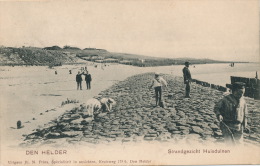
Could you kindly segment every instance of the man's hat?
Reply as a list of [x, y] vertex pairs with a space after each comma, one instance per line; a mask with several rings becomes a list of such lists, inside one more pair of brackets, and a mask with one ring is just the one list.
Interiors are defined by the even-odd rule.
[[185, 65], [191, 64], [189, 62], [185, 62]]
[[108, 98], [108, 102], [111, 103], [115, 103], [115, 100], [111, 98]]
[[245, 87], [245, 83], [241, 82], [235, 82], [232, 86], [233, 91], [235, 89], [244, 89]]
[[157, 72], [155, 72], [155, 75], [159, 76], [160, 74]]

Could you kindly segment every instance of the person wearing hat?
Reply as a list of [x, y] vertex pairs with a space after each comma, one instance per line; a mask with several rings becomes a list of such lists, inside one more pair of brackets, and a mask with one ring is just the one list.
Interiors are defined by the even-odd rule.
[[103, 98], [100, 100], [102, 111], [105, 112], [110, 112], [112, 110], [112, 106], [116, 104], [116, 101], [114, 99], [110, 98]]
[[189, 68], [189, 64], [190, 64], [189, 62], [185, 62], [185, 68], [184, 66], [183, 70], [184, 84], [186, 85], [185, 90], [185, 98], [190, 98], [190, 84], [192, 80], [191, 75]]
[[246, 103], [244, 99], [243, 95], [245, 91], [245, 84], [241, 82], [237, 82], [232, 85], [231, 91], [232, 89], [232, 93], [226, 96], [217, 103], [214, 108], [214, 113], [215, 111], [216, 116], [220, 123], [220, 129], [222, 130], [222, 134], [226, 143], [229, 144], [242, 144], [243, 142], [243, 135], [244, 129], [247, 129], [247, 122], [248, 112]]
[[114, 99], [110, 98], [101, 98], [103, 99], [96, 98], [98, 99], [94, 98], [90, 98], [92, 99], [87, 100], [86, 105], [86, 109], [87, 107], [86, 112], [87, 114], [92, 117], [92, 120], [94, 120], [94, 118], [97, 114], [106, 112], [110, 112], [112, 110], [112, 106], [116, 104], [116, 101]]
[[86, 75], [85, 73], [82, 74], [86, 76], [85, 77], [86, 85], [87, 89], [91, 89], [91, 83], [92, 79], [91, 74], [90, 75], [88, 71], [86, 71]]
[[155, 74], [155, 78], [153, 79], [152, 84], [150, 87], [150, 89], [153, 87], [155, 91], [156, 101], [156, 107], [160, 105], [159, 104], [163, 101], [161, 101], [162, 97], [162, 86], [165, 86], [167, 89], [167, 82], [161, 77], [159, 73], [156, 72]]
[[77, 75], [76, 75], [77, 89], [78, 91], [80, 87], [80, 90], [82, 90], [82, 79], [81, 75], [82, 75], [80, 72], [79, 70]]

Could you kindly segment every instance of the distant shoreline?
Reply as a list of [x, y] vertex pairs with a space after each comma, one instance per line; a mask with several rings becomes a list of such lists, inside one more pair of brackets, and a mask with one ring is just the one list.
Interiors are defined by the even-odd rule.
[[52, 68], [56, 66], [69, 65], [82, 64], [92, 62], [90, 63], [103, 64], [109, 64], [111, 63], [128, 65], [142, 67], [168, 66], [177, 65], [183, 65], [187, 60], [192, 65], [205, 64], [234, 63], [250, 63], [252, 62], [230, 61], [215, 60], [204, 58], [199, 59], [190, 57], [180, 58], [162, 58], [135, 54], [121, 53], [117, 53], [106, 51], [108, 50], [93, 48], [87, 48], [82, 50], [76, 47], [65, 46], [63, 49], [57, 46], [52, 47], [39, 48], [35, 47], [24, 47], [20, 48], [10, 47], [0, 47], [0, 66], [48, 66]]
[[[11, 63], [6, 64], [2, 63], [0, 63], [0, 66], [24, 66], [28, 67], [33, 66], [44, 66], [48, 67], [48, 65], [46, 64], [41, 64], [35, 65], [27, 64]], [[97, 64], [105, 64], [103, 63], [94, 62], [90, 61], [85, 61], [87, 62], [77, 62], [65, 63], [61, 65], [54, 66], [52, 67], [56, 67], [66, 65], [86, 65], [84, 64], [89, 63], [91, 62]], [[168, 65], [158, 65], [144, 66], [130, 65], [128, 66], [144, 67], [158, 67], [162, 66], [160, 67], [167, 66], [179, 66], [184, 64], [174, 64], [170, 65], [166, 64]], [[227, 64], [232, 62], [215, 62], [213, 63], [195, 63], [190, 65], [196, 65], [217, 64]], [[235, 62], [233, 63], [242, 64], [246, 63], [255, 64], [260, 64], [260, 62]], [[119, 64], [121, 63], [105, 63], [108, 64]], [[129, 64], [120, 64], [122, 65], [127, 65]]]

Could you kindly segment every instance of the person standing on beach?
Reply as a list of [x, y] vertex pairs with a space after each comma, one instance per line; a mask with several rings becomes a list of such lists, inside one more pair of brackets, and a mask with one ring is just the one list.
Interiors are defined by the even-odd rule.
[[189, 62], [185, 62], [185, 68], [184, 66], [183, 70], [184, 84], [186, 85], [185, 90], [185, 98], [190, 98], [190, 85], [192, 80], [191, 75], [189, 68], [189, 64], [190, 64]]
[[214, 111], [217, 117], [217, 118], [220, 122], [220, 128], [222, 131], [223, 136], [226, 143], [235, 145], [236, 144], [242, 144], [243, 142], [243, 133], [246, 128], [247, 130], [247, 122], [248, 112], [246, 103], [243, 97], [243, 95], [245, 91], [245, 84], [241, 82], [237, 82], [232, 85], [232, 94], [226, 96], [217, 103], [214, 108]]
[[79, 70], [77, 75], [76, 75], [77, 89], [78, 91], [80, 87], [80, 90], [82, 90], [82, 79], [81, 75], [82, 75], [80, 72]]
[[156, 99], [156, 107], [159, 106], [159, 105], [162, 101], [162, 86], [165, 86], [167, 89], [167, 82], [161, 77], [160, 77], [159, 73], [156, 72], [155, 74], [155, 78], [153, 79], [152, 84], [150, 87], [150, 89], [153, 87], [155, 91]]
[[85, 78], [87, 89], [91, 89], [91, 80], [92, 82], [91, 74], [87, 73], [89, 72], [87, 70], [85, 75], [84, 73], [85, 77]]

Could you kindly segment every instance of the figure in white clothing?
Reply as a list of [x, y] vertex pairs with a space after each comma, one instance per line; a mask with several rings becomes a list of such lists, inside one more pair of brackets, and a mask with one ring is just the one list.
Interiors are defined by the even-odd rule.
[[115, 100], [114, 100], [111, 98], [102, 98], [100, 101], [103, 113], [104, 112], [110, 112], [112, 110], [112, 106], [116, 104]]
[[89, 99], [86, 103], [86, 106], [88, 114], [88, 115], [92, 117], [93, 120], [94, 118], [94, 114], [101, 112], [110, 112], [112, 110], [112, 106], [116, 104], [115, 100], [114, 100], [111, 98], [102, 98], [100, 101], [94, 98]]
[[150, 90], [153, 87], [155, 91], [155, 95], [156, 103], [155, 107], [159, 106], [161, 107], [165, 107], [163, 106], [162, 95], [162, 87], [168, 88], [167, 87], [167, 82], [161, 77], [159, 73], [156, 72], [155, 74], [155, 78], [152, 81], [152, 85], [151, 83]]
[[94, 118], [94, 112], [98, 112], [101, 108], [101, 104], [100, 101], [94, 98], [90, 98], [92, 99], [87, 100], [86, 105], [88, 115], [92, 117], [93, 120]]

